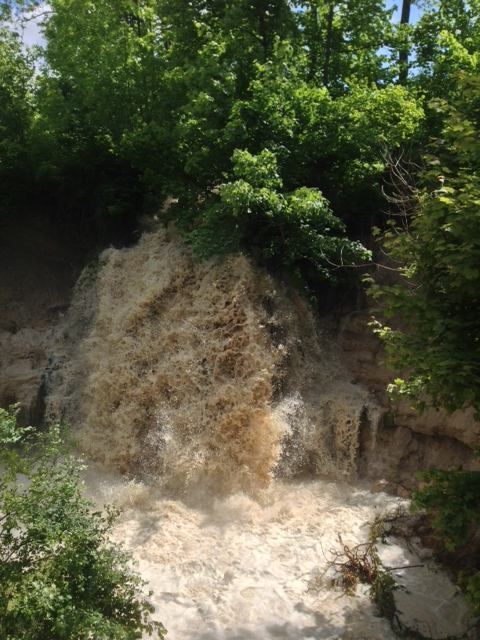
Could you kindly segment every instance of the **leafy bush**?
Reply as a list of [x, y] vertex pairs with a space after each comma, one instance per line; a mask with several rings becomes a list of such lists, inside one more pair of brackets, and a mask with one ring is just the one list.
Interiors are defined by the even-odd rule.
[[463, 581], [464, 585], [467, 595], [475, 610], [480, 615], [480, 570], [473, 575], [464, 579]]
[[[64, 452], [58, 426], [41, 435], [17, 426], [14, 412], [0, 409], [0, 460], [2, 467], [0, 483], [0, 637], [6, 640], [90, 640], [139, 640], [144, 632], [159, 638], [164, 638], [164, 627], [150, 618], [153, 608], [143, 593], [144, 583], [129, 567], [129, 556], [110, 542], [109, 537], [117, 512], [109, 507], [104, 514], [93, 509], [93, 504], [82, 495], [80, 475], [82, 467], [79, 461]], [[24, 446], [21, 453], [16, 447], [20, 442]]]
[[[448, 551], [453, 552], [463, 548], [467, 549], [473, 544], [480, 525], [480, 472], [455, 470], [451, 471], [431, 470], [421, 475], [426, 484], [424, 487], [413, 493], [413, 509], [426, 509], [432, 515], [432, 524], [442, 544]], [[480, 570], [474, 563], [470, 563], [469, 569], [459, 573], [459, 580], [476, 611], [480, 613]]]
[[414, 504], [416, 509], [425, 509], [432, 513], [434, 527], [441, 537], [447, 549], [453, 551], [470, 540], [480, 522], [480, 472], [476, 471], [469, 472], [457, 470], [451, 471], [431, 470], [422, 475], [422, 479], [427, 483], [425, 487], [414, 492]]
[[[391, 388], [394, 393], [410, 398], [422, 409], [428, 404], [452, 411], [470, 406], [480, 415], [480, 317], [478, 313], [480, 284], [480, 141], [480, 75], [456, 74], [456, 98], [450, 103], [443, 100], [431, 101], [430, 108], [443, 124], [440, 137], [432, 140], [421, 177], [423, 187], [413, 192], [418, 205], [412, 216], [402, 217], [400, 223], [393, 222], [383, 238], [385, 247], [398, 268], [399, 277], [391, 284], [375, 284], [371, 293], [380, 302], [385, 321], [376, 323], [376, 331], [385, 343], [390, 362], [402, 376], [397, 378]], [[414, 494], [415, 508], [424, 508], [431, 514], [434, 526], [444, 546], [450, 551], [467, 548], [480, 524], [480, 472], [433, 470], [424, 475], [427, 485]], [[476, 608], [480, 609], [479, 566], [471, 568], [462, 581]]]
[[247, 248], [263, 261], [282, 266], [298, 277], [302, 282], [309, 269], [324, 279], [334, 278], [334, 271], [345, 265], [351, 265], [371, 259], [370, 254], [360, 242], [352, 241], [343, 235], [345, 228], [341, 220], [334, 216], [327, 201], [318, 189], [302, 187], [288, 194], [282, 191], [283, 183], [279, 173], [276, 155], [267, 149], [256, 155], [244, 150], [237, 150], [233, 155], [234, 179], [220, 186], [216, 197], [206, 206], [199, 205], [184, 222], [189, 222], [193, 227], [187, 234], [188, 239], [199, 254], [206, 256], [243, 248]]
[[473, 77], [459, 76], [459, 88], [463, 92], [453, 105], [437, 100], [430, 106], [444, 118], [443, 136], [432, 143], [422, 178], [425, 186], [418, 194], [419, 206], [413, 217], [402, 225], [393, 225], [384, 238], [386, 248], [399, 267], [400, 280], [390, 286], [374, 286], [373, 295], [381, 301], [382, 310], [387, 318], [396, 317], [402, 321], [402, 330], [385, 324], [377, 326], [377, 331], [385, 343], [393, 365], [398, 370], [405, 371], [405, 376], [396, 380], [396, 389], [401, 394], [418, 398], [426, 393], [434, 404], [452, 411], [470, 405], [480, 412], [480, 317], [478, 313], [480, 284], [480, 218], [478, 214], [480, 199], [480, 76]]

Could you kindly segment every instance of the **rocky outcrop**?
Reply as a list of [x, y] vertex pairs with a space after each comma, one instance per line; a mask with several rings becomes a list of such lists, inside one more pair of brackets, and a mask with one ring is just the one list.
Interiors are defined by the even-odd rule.
[[480, 443], [480, 422], [476, 421], [471, 410], [457, 411], [450, 415], [432, 408], [421, 415], [406, 402], [394, 407], [390, 403], [386, 389], [395, 374], [385, 365], [385, 355], [381, 343], [368, 327], [370, 316], [367, 310], [348, 314], [341, 323], [338, 338], [344, 362], [351, 372], [353, 381], [366, 387], [375, 398], [382, 410], [382, 415], [373, 445], [366, 448], [359, 463], [361, 474], [367, 477], [387, 479], [389, 490], [397, 486], [401, 494], [403, 488], [410, 488], [416, 484], [416, 472], [431, 467], [446, 469], [462, 466], [466, 469], [478, 469], [480, 465], [474, 455], [474, 450]]
[[75, 247], [67, 246], [56, 229], [49, 225], [47, 221], [40, 217], [23, 220], [21, 225], [13, 218], [6, 216], [1, 218], [0, 241], [0, 406], [4, 407], [17, 402], [21, 407], [20, 419], [25, 423], [39, 424], [43, 416], [45, 390], [43, 380], [49, 357], [56, 340], [56, 331], [68, 308], [72, 285], [79, 271], [78, 266], [80, 261]]
[[389, 568], [395, 584], [392, 594], [393, 599], [392, 626], [399, 636], [419, 640], [475, 640], [478, 636], [479, 627], [478, 622], [460, 591], [432, 558], [429, 550], [422, 547], [415, 539], [410, 540], [409, 549], [406, 548], [405, 540], [389, 536], [378, 548], [379, 556], [383, 565]]

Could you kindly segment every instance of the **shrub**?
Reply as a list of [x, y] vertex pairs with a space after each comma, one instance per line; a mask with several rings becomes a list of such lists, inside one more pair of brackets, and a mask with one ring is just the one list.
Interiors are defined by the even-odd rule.
[[276, 155], [271, 151], [266, 149], [255, 155], [245, 150], [236, 150], [233, 156], [233, 178], [219, 187], [217, 196], [205, 205], [200, 203], [190, 211], [184, 222], [194, 220], [193, 229], [187, 233], [187, 237], [199, 255], [207, 256], [240, 249], [249, 249], [263, 262], [282, 267], [289, 271], [305, 284], [310, 279], [334, 279], [335, 272], [343, 266], [349, 266], [370, 260], [370, 252], [359, 242], [344, 236], [345, 224], [333, 214], [327, 200], [318, 189], [302, 187], [290, 192], [284, 192]]
[[3, 467], [0, 481], [0, 637], [6, 640], [128, 640], [141, 639], [143, 632], [160, 639], [164, 637], [164, 627], [150, 618], [153, 608], [142, 591], [145, 584], [129, 567], [129, 556], [110, 541], [109, 537], [117, 512], [109, 507], [104, 514], [94, 509], [92, 503], [83, 496], [80, 475], [83, 467], [79, 460], [64, 452], [59, 426], [52, 427], [48, 432], [39, 435], [30, 429], [22, 429], [17, 426], [14, 411], [0, 409], [0, 461]]
[[[413, 506], [414, 510], [425, 509], [432, 517], [432, 524], [442, 545], [450, 552], [455, 552], [459, 550], [474, 549], [475, 545], [475, 539], [480, 523], [480, 471], [444, 470], [431, 470], [421, 475], [426, 482], [424, 487], [413, 493]], [[471, 562], [468, 571], [460, 572], [459, 579], [476, 612], [480, 612], [480, 571]]]

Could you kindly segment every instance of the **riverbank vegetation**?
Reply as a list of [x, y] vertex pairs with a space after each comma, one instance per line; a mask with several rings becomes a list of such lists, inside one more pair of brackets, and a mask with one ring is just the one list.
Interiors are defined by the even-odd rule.
[[[476, 3], [448, 0], [427, 2], [419, 22], [410, 25], [406, 3], [399, 24], [393, 18], [394, 10], [380, 0], [345, 0], [333, 2], [271, 0], [227, 2], [153, 0], [89, 1], [69, 0], [4, 2], [0, 61], [2, 145], [0, 151], [0, 180], [9, 187], [2, 192], [3, 209], [39, 207], [91, 244], [114, 227], [135, 228], [141, 215], [159, 213], [167, 199], [173, 203], [165, 217], [174, 220], [192, 246], [203, 256], [244, 249], [268, 266], [287, 271], [311, 291], [319, 282], [349, 273], [347, 267], [367, 263], [371, 256], [371, 225], [385, 226], [385, 203], [381, 191], [391, 163], [405, 155], [418, 165], [428, 141], [439, 134], [448, 113], [431, 107], [431, 99], [451, 101], [460, 90], [458, 72], [476, 72], [478, 35]], [[21, 41], [21, 29], [38, 13], [43, 25], [44, 45], [26, 50]]]
[[[168, 214], [183, 230], [187, 239], [204, 253], [241, 249], [255, 252], [257, 258], [275, 267], [284, 265], [309, 286], [342, 270], [338, 267], [366, 262], [368, 255], [355, 241], [368, 237], [373, 222], [382, 222], [384, 205], [380, 190], [390, 157], [407, 148], [416, 157], [440, 119], [426, 113], [426, 98], [454, 91], [456, 69], [467, 64], [463, 58], [476, 45], [472, 36], [474, 14], [446, 1], [439, 19], [433, 4], [416, 26], [394, 23], [392, 11], [379, 0], [327, 3], [274, 0], [228, 2], [112, 1], [55, 0], [35, 10], [43, 13], [44, 48], [25, 51], [20, 38], [5, 25], [2, 32], [1, 175], [7, 188], [3, 200], [27, 208], [33, 201], [63, 225], [80, 228], [89, 243], [111, 226], [134, 227], [142, 213], [158, 213], [167, 197], [176, 202]], [[267, 156], [275, 191], [259, 177], [252, 183], [239, 164], [240, 156], [264, 166]], [[19, 3], [2, 2], [6, 25], [18, 11]], [[32, 19], [32, 2], [24, 2], [17, 24]]]
[[62, 640], [95, 638], [99, 640], [134, 640], [143, 637], [143, 633], [160, 639], [164, 637], [164, 630], [161, 624], [150, 619], [153, 610], [144, 591], [145, 583], [129, 567], [129, 556], [110, 541], [110, 533], [118, 513], [109, 507], [104, 514], [96, 510], [94, 504], [84, 497], [80, 478], [83, 467], [81, 461], [68, 454], [62, 442], [60, 427], [54, 427], [41, 434], [32, 429], [18, 426], [13, 408], [9, 411], [0, 409], [0, 460], [2, 467], [0, 484], [0, 636], [10, 640], [40, 640], [46, 638]]
[[[390, 388], [396, 398], [408, 398], [421, 410], [427, 406], [442, 407], [449, 411], [472, 407], [480, 419], [480, 220], [480, 77], [462, 73], [457, 76], [458, 91], [449, 101], [436, 99], [430, 103], [431, 109], [440, 114], [444, 123], [438, 136], [431, 140], [425, 157], [418, 188], [405, 182], [395, 198], [404, 210], [383, 235], [385, 249], [398, 268], [399, 277], [395, 283], [374, 285], [370, 293], [379, 301], [386, 321], [374, 323], [375, 329], [385, 343], [391, 364], [399, 374]], [[424, 487], [414, 493], [414, 507], [429, 511], [438, 538], [451, 563], [455, 557], [460, 567], [459, 575], [476, 609], [480, 611], [480, 549], [477, 538], [480, 521], [480, 471], [431, 471], [423, 474]]]

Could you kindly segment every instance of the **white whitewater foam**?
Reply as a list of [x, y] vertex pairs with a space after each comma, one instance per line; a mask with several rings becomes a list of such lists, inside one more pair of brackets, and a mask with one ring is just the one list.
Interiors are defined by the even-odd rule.
[[394, 498], [345, 485], [318, 480], [310, 482], [289, 484], [276, 481], [261, 495], [261, 503], [241, 493], [207, 502], [200, 508], [191, 507], [182, 502], [164, 497], [158, 490], [136, 482], [126, 482], [112, 476], [90, 472], [96, 500], [114, 502], [125, 510], [115, 529], [115, 539], [124, 544], [133, 555], [138, 569], [153, 591], [152, 601], [156, 608], [156, 614], [168, 630], [168, 640], [300, 640], [306, 638], [329, 640], [387, 640], [395, 638], [387, 621], [379, 617], [365, 592], [352, 599], [331, 586], [329, 576], [325, 575], [318, 589], [319, 578], [328, 568], [329, 550], [339, 548], [338, 533], [346, 543], [352, 545], [365, 540], [368, 534], [367, 523], [394, 503]]

